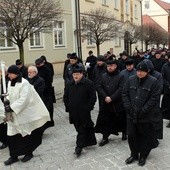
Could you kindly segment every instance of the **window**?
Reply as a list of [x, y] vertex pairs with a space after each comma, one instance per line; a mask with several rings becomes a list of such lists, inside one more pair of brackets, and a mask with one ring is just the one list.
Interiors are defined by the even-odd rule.
[[120, 46], [120, 38], [116, 36], [114, 40], [115, 42], [115, 46], [118, 46], [116, 47]]
[[102, 0], [102, 4], [104, 5], [108, 5], [108, 0]]
[[135, 3], [134, 13], [136, 19], [137, 17], [137, 5]]
[[14, 48], [14, 43], [9, 39], [14, 39], [12, 38], [12, 34], [10, 30], [6, 29], [5, 25], [2, 23], [0, 25], [0, 33], [1, 31], [0, 38], [0, 46], [1, 50], [3, 48]]
[[144, 7], [147, 11], [148, 10], [150, 9], [150, 0], [145, 0], [144, 4], [145, 2]]
[[125, 3], [125, 13], [128, 14], [129, 14], [129, 0], [126, 0]]
[[56, 21], [55, 20], [53, 29], [54, 37], [54, 41], [55, 47], [61, 46], [65, 46], [65, 35], [64, 26], [64, 22], [62, 21]]
[[43, 46], [43, 42], [42, 33], [40, 31], [37, 31], [30, 33], [30, 46], [31, 48], [35, 48], [42, 47]]
[[119, 7], [118, 1], [120, 0], [114, 0], [114, 8], [118, 9]]
[[92, 33], [89, 31], [87, 34], [87, 45], [90, 45], [88, 46], [93, 45]]

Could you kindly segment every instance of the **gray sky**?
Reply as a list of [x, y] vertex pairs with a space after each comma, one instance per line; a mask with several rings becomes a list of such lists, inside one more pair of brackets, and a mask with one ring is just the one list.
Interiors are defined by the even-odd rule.
[[170, 3], [170, 0], [162, 0], [169, 3]]

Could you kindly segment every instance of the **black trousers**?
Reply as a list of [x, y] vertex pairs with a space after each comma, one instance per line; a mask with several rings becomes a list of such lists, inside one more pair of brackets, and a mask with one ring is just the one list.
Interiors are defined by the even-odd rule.
[[17, 157], [23, 155], [30, 154], [42, 143], [42, 139], [43, 131], [42, 127], [35, 129], [31, 134], [24, 137], [23, 138], [21, 134], [17, 134], [13, 136], [8, 136], [8, 145], [10, 153], [10, 156], [13, 157]]
[[146, 159], [149, 154], [151, 150], [152, 149], [157, 147], [159, 143], [157, 140], [156, 136], [155, 129], [152, 123], [140, 123], [134, 124], [132, 119], [127, 119], [127, 127], [128, 137], [128, 141], [132, 156], [136, 156], [141, 155], [139, 156]]
[[7, 132], [7, 124], [1, 123], [0, 126], [0, 140], [3, 144], [8, 145], [8, 141]]
[[96, 145], [97, 141], [96, 143], [96, 139], [94, 131], [94, 123], [92, 121], [86, 122], [84, 122], [80, 120], [81, 121], [74, 122], [74, 126], [77, 132], [78, 132], [77, 137], [76, 143], [77, 147], [82, 148], [88, 146]]

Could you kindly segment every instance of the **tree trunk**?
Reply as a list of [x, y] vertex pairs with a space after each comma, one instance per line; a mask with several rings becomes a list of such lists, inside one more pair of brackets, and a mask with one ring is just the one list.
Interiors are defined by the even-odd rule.
[[19, 43], [21, 44], [18, 44], [19, 51], [20, 59], [23, 63], [24, 65], [24, 49], [23, 42]]
[[100, 54], [100, 44], [96, 44], [97, 48], [97, 56], [101, 55]]

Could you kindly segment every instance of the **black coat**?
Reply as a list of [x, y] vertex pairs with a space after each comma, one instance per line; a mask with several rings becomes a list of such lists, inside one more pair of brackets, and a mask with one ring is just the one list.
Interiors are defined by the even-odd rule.
[[83, 77], [81, 81], [77, 83], [74, 82], [74, 80], [70, 81], [69, 82], [66, 87], [65, 89], [64, 96], [64, 102], [66, 109], [69, 113], [70, 121], [70, 123], [75, 123], [80, 120], [87, 121], [87, 122], [91, 120], [90, 111], [93, 110], [96, 100], [96, 93], [94, 85], [92, 81], [87, 79], [88, 78]]
[[[101, 133], [104, 135], [108, 135], [113, 134], [118, 135], [118, 132], [126, 132], [126, 116], [123, 105], [121, 95], [124, 83], [124, 79], [122, 75], [119, 74], [118, 70], [114, 71], [116, 72], [110, 73], [107, 72], [102, 75], [102, 77], [101, 82], [98, 88], [98, 91], [100, 95], [102, 98], [103, 104], [99, 113], [96, 124], [95, 128], [95, 132], [97, 133]], [[112, 100], [112, 102], [108, 103], [107, 103], [104, 101], [107, 96], [109, 96]]]
[[159, 72], [161, 72], [162, 68], [166, 61], [167, 60], [165, 60], [161, 58], [159, 59], [154, 58], [153, 57], [152, 62], [154, 66], [154, 69]]
[[[98, 88], [98, 90], [99, 94], [103, 97], [103, 101], [107, 96], [111, 97], [112, 101], [113, 106], [114, 104], [115, 109], [117, 112], [122, 111], [124, 110], [122, 101], [122, 97], [121, 95], [125, 79], [124, 81], [124, 78], [122, 74], [121, 76], [118, 70], [114, 71], [116, 72], [110, 73], [107, 72], [102, 75], [101, 82]], [[109, 105], [104, 102], [104, 105], [108, 106], [106, 105]]]
[[95, 85], [96, 91], [101, 81], [102, 77], [103, 74], [106, 73], [107, 69], [107, 67], [105, 63], [102, 63], [104, 64], [100, 66], [96, 65], [94, 68], [93, 73], [93, 81]]
[[19, 68], [21, 76], [26, 79], [28, 76], [28, 68], [27, 67], [23, 65], [21, 68]]
[[134, 119], [135, 122], [152, 122], [153, 117], [155, 113], [160, 112], [159, 105], [161, 91], [160, 90], [160, 86], [157, 80], [153, 77], [149, 75], [141, 80], [136, 75], [131, 77], [130, 77], [126, 83], [125, 84], [122, 94], [124, 106], [127, 112], [127, 118], [132, 119]]
[[52, 78], [53, 80], [52, 76], [51, 71], [44, 65], [40, 67], [37, 67], [39, 76], [43, 78], [45, 83], [44, 96], [44, 97], [47, 96], [52, 96]]
[[89, 74], [93, 74], [93, 70], [97, 62], [97, 57], [93, 55], [92, 56], [88, 56], [85, 62], [85, 64], [88, 63], [90, 63], [90, 68], [87, 68], [87, 73]]
[[163, 93], [165, 94], [169, 94], [170, 96], [170, 62], [167, 62], [162, 68], [163, 83]]
[[163, 118], [166, 119], [170, 120], [170, 103], [169, 105], [170, 97], [170, 62], [167, 62], [162, 68], [163, 84], [163, 93], [164, 95], [162, 100], [162, 104], [161, 108], [163, 113]]
[[44, 100], [43, 95], [45, 87], [45, 84], [44, 79], [37, 75], [36, 76], [32, 78], [28, 78], [29, 83], [33, 85], [34, 87], [34, 88], [41, 98], [43, 100]]

